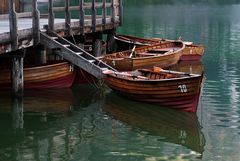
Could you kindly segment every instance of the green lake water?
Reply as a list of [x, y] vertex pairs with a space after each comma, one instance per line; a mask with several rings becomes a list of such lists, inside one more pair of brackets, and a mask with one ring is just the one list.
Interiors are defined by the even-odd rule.
[[195, 72], [204, 68], [205, 80], [202, 96], [200, 100], [197, 115], [163, 108], [153, 105], [134, 102], [118, 96], [109, 89], [104, 90], [97, 85], [77, 85], [69, 89], [34, 91], [25, 91], [22, 110], [13, 106], [12, 98], [6, 93], [0, 95], [0, 161], [23, 161], [28, 160], [49, 161], [149, 161], [170, 160], [174, 161], [197, 160], [209, 161], [213, 160], [226, 161], [240, 161], [240, 62], [240, 4], [192, 3], [173, 3], [165, 4], [154, 1], [143, 4], [139, 1], [132, 1], [135, 3], [124, 2], [124, 18], [123, 26], [118, 29], [118, 33], [129, 34], [142, 37], [157, 37], [173, 39], [181, 37], [185, 40], [203, 44], [206, 50], [201, 63], [179, 64], [173, 68]]

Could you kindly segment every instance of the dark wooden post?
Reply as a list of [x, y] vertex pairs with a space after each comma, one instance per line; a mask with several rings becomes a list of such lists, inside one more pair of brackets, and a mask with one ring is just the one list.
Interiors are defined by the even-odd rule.
[[93, 42], [94, 40], [93, 47], [93, 54], [96, 58], [97, 57], [101, 56], [102, 50], [102, 34], [100, 33], [96, 33], [94, 36]]
[[40, 14], [37, 8], [37, 0], [32, 0], [32, 7], [33, 5], [32, 14], [32, 25], [33, 33], [34, 45], [37, 45], [40, 41], [40, 26], [39, 22], [40, 18]]
[[96, 10], [95, 6], [96, 2], [95, 0], [92, 0], [92, 32], [96, 32]]
[[[42, 64], [47, 63], [46, 50], [44, 46], [44, 45], [37, 44], [39, 45], [35, 46], [34, 47], [32, 50], [32, 52], [36, 53], [34, 55], [34, 57], [35, 61], [33, 61], [37, 64]], [[31, 51], [31, 49], [29, 50]]]
[[119, 14], [120, 24], [118, 25], [122, 26], [123, 24], [123, 4], [122, 0], [119, 0], [119, 6], [120, 4], [119, 9]]
[[115, 12], [116, 14], [115, 7], [115, 0], [111, 0], [112, 5], [111, 6], [112, 11], [111, 14], [111, 19], [114, 26], [115, 23]]
[[10, 0], [8, 1], [9, 11], [9, 21], [10, 29], [11, 45], [11, 50], [13, 50], [14, 51], [18, 49], [18, 34], [17, 19], [17, 15], [15, 9], [15, 0]]
[[103, 0], [102, 13], [102, 22], [103, 30], [105, 30], [106, 26], [106, 0]]
[[65, 34], [66, 36], [70, 36], [71, 34], [71, 15], [69, 10], [69, 6], [70, 4], [69, 0], [65, 0]]
[[107, 53], [111, 53], [116, 51], [117, 45], [115, 41], [114, 37], [116, 33], [116, 31], [117, 30], [113, 29], [109, 31], [107, 37], [107, 50], [106, 48], [107, 52], [106, 50]]
[[54, 19], [53, 4], [53, 0], [49, 0], [48, 12], [49, 16], [48, 19], [48, 26], [51, 31], [54, 31]]
[[22, 94], [24, 86], [23, 65], [24, 53], [23, 51], [19, 51], [19, 52], [16, 53], [18, 54], [13, 55], [12, 68], [12, 86], [15, 94], [20, 95]]
[[80, 27], [80, 34], [83, 35], [84, 35], [84, 19], [85, 15], [83, 6], [83, 2], [84, 4], [83, 0], [79, 0], [80, 9], [79, 14], [80, 14], [79, 17], [80, 21], [79, 19]]

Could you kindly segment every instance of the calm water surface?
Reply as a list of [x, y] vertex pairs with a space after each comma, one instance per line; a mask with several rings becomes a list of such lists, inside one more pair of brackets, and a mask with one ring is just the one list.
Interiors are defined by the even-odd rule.
[[206, 77], [198, 112], [194, 114], [161, 108], [152, 105], [133, 102], [120, 97], [116, 95], [108, 89], [97, 88], [93, 85], [85, 85], [75, 86], [71, 89], [35, 91], [25, 91], [23, 103], [24, 109], [17, 108], [10, 96], [6, 94], [0, 94], [0, 160], [6, 161], [36, 160], [45, 161], [49, 160], [116, 161], [137, 161], [144, 160], [148, 161], [165, 160], [227, 160], [236, 161], [240, 160], [240, 80], [240, 16], [240, 5], [175, 4], [168, 5], [158, 4], [137, 5], [128, 5], [124, 6], [124, 25], [117, 31], [121, 33], [145, 37], [177, 38], [181, 36], [184, 40], [205, 44], [206, 50], [202, 63], [194, 64], [181, 63], [173, 68], [195, 72], [204, 69]]

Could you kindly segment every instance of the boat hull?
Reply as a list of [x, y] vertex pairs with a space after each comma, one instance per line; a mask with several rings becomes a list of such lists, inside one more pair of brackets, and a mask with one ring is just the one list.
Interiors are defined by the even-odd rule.
[[[76, 73], [68, 62], [54, 62], [54, 63], [37, 66], [31, 67], [26, 67], [23, 72], [24, 74], [24, 88], [27, 89], [39, 89], [56, 88], [60, 88], [71, 87], [74, 81]], [[4, 69], [0, 71], [0, 75], [2, 76], [0, 79], [0, 88], [3, 89], [10, 89], [12, 85], [11, 84], [11, 70], [7, 69]]]
[[[131, 58], [130, 59], [131, 51], [131, 50], [120, 52], [115, 53], [107, 55], [100, 59], [103, 61], [114, 68], [120, 71], [128, 71], [137, 69], [142, 68], [150, 68], [153, 66], [158, 66], [164, 68], [164, 67], [168, 67], [177, 63], [179, 60], [182, 54], [185, 47], [184, 43], [177, 41], [179, 42], [173, 43], [175, 42], [166, 42], [155, 45], [142, 47], [135, 50], [135, 57]], [[154, 54], [150, 52], [154, 50]]]
[[172, 79], [155, 81], [145, 80], [140, 81], [136, 80], [121, 79], [112, 75], [105, 75], [105, 81], [109, 87], [115, 91], [119, 94], [129, 98], [133, 100], [157, 104], [171, 108], [183, 110], [189, 112], [196, 112], [197, 110], [198, 102], [201, 89], [202, 76], [193, 77], [177, 79]]

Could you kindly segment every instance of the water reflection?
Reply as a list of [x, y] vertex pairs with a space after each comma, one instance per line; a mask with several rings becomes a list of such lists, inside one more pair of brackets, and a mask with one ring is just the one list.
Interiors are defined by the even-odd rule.
[[165, 108], [161, 108], [152, 105], [139, 103], [124, 99], [118, 96], [115, 93], [111, 92], [106, 95], [105, 102], [103, 109], [106, 112], [112, 117], [128, 124], [135, 128], [137, 127], [144, 131], [148, 132], [148, 135], [159, 136], [163, 139], [160, 141], [168, 142], [181, 145], [198, 153], [202, 155], [204, 150], [205, 140], [203, 133], [201, 131], [201, 127], [198, 121], [197, 115], [190, 113]]
[[[52, 160], [53, 158], [57, 158], [57, 160], [68, 160], [75, 155], [82, 151], [76, 151], [80, 143], [86, 147], [86, 145], [82, 139], [95, 134], [95, 127], [92, 123], [95, 117], [92, 117], [97, 110], [102, 105], [99, 105], [99, 95], [94, 95], [97, 89], [87, 85], [83, 87], [78, 86], [73, 89], [68, 88], [64, 89], [56, 89], [32, 91], [28, 90], [24, 91], [24, 97], [21, 99], [13, 99], [10, 92], [5, 91], [0, 93], [0, 143], [0, 160]], [[80, 117], [72, 117], [77, 114]]]
[[202, 62], [200, 61], [181, 61], [177, 63], [177, 64], [170, 67], [168, 68], [172, 70], [184, 72], [194, 74], [200, 74], [204, 73], [204, 66]]

